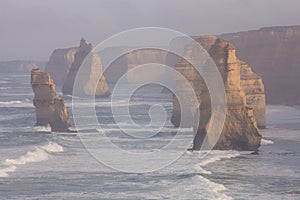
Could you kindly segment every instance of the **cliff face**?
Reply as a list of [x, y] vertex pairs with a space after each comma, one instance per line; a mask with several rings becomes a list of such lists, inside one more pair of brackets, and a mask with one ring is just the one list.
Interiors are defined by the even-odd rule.
[[[245, 94], [244, 87], [247, 88], [247, 93], [255, 95], [247, 84], [242, 88], [241, 73], [241, 61], [239, 61], [235, 54], [235, 47], [227, 41], [211, 36], [204, 36], [197, 39], [197, 41], [206, 49], [217, 66], [223, 79], [227, 97], [227, 109], [225, 123], [220, 137], [214, 148], [224, 150], [230, 149], [241, 150], [257, 150], [260, 145], [261, 135], [257, 127], [256, 121], [253, 112], [254, 101], [247, 102], [247, 95]], [[210, 96], [206, 84], [200, 75], [195, 71], [193, 67], [188, 61], [197, 59], [197, 53], [193, 51], [193, 44], [186, 46], [185, 53], [188, 60], [182, 60], [176, 65], [175, 69], [185, 76], [191, 84], [197, 95], [198, 102], [189, 103], [191, 107], [199, 106], [200, 114], [200, 120], [195, 139], [193, 149], [200, 149], [203, 140], [207, 133], [207, 130], [211, 115], [211, 107]], [[178, 126], [178, 116], [180, 116], [178, 105], [176, 98], [174, 98], [172, 122]], [[181, 88], [178, 92], [182, 92], [183, 88], [181, 82], [176, 82], [176, 89]], [[249, 71], [242, 72], [245, 77], [252, 75]], [[209, 141], [212, 136], [207, 135]]]
[[[142, 49], [140, 50], [135, 50], [131, 51], [124, 56], [126, 56], [127, 66], [128, 71], [131, 70], [136, 67], [145, 64], [154, 63], [165, 64], [165, 63], [167, 52], [155, 49]], [[128, 82], [136, 83], [145, 81], [150, 80], [148, 81], [155, 80], [159, 74], [161, 76], [166, 72], [163, 70], [158, 71], [151, 68], [145, 69], [141, 72], [140, 70], [138, 73], [128, 73], [127, 78]]]
[[[100, 55], [103, 66], [105, 66], [108, 68], [102, 70], [104, 70], [104, 75], [108, 83], [116, 83], [120, 78], [123, 75], [128, 71], [127, 62], [126, 56], [120, 56], [119, 58], [115, 58], [115, 56], [123, 53], [123, 52], [128, 50], [128, 47], [108, 47], [110, 48], [106, 48], [99, 52], [97, 53]], [[109, 65], [108, 67], [106, 66]]]
[[[104, 62], [109, 64], [109, 67], [105, 70], [104, 74], [108, 82], [112, 83], [116, 83], [120, 78], [124, 74], [138, 66], [140, 66], [144, 64], [155, 63], [165, 64], [166, 57], [167, 53], [164, 51], [156, 49], [142, 49], [134, 50], [134, 47], [110, 47], [112, 48], [107, 48], [100, 52], [99, 53], [101, 57]], [[144, 68], [144, 69], [138, 72], [131, 72], [126, 75], [127, 81], [132, 83], [136, 83], [143, 82], [149, 80], [155, 80], [158, 75], [163, 75], [165, 71], [161, 70], [161, 71], [154, 70], [149, 68], [149, 70]], [[124, 52], [128, 52], [118, 58], [114, 58], [115, 55]], [[110, 64], [111, 59], [116, 59]]]
[[[116, 83], [120, 78], [120, 77], [126, 73], [130, 70], [139, 65], [151, 63], [156, 63], [165, 64], [166, 57], [167, 53], [163, 51], [153, 49], [131, 50], [135, 47], [121, 47], [113, 47], [107, 48], [99, 52], [93, 54], [95, 61], [93, 62], [99, 62], [100, 58], [97, 56], [100, 56], [102, 64], [107, 65], [109, 64], [108, 68], [103, 71], [103, 78], [102, 82]], [[82, 51], [83, 48], [81, 46], [81, 52], [76, 56], [77, 52], [79, 51], [79, 47], [72, 47], [74, 48], [57, 49], [53, 51], [48, 62], [46, 66], [45, 71], [50, 73], [53, 78], [54, 82], [58, 85], [63, 85], [64, 83], [68, 84], [64, 87], [72, 87], [67, 85], [72, 81], [70, 76], [66, 82], [71, 66], [73, 69], [70, 75], [77, 73], [78, 68], [90, 51], [91, 50], [86, 49], [85, 48], [86, 52]], [[132, 73], [128, 74], [127, 78], [128, 82], [134, 83], [144, 81], [149, 79], [154, 80], [158, 73], [162, 75], [163, 71], [155, 71], [148, 69], [150, 70], [144, 70], [142, 75], [140, 70], [138, 74]], [[113, 57], [125, 51], [129, 52], [117, 58]], [[100, 67], [102, 72], [102, 67], [100, 62]], [[111, 63], [109, 63], [113, 60], [111, 59], [116, 59]], [[75, 66], [72, 67], [73, 62]], [[103, 87], [106, 84], [102, 84]], [[64, 89], [65, 91], [70, 89]], [[85, 46], [84, 42], [82, 45]]]
[[[74, 82], [78, 71], [84, 60], [86, 59], [86, 62], [84, 63], [83, 70], [81, 75], [84, 80], [81, 90], [82, 88], [83, 95], [91, 95], [95, 94], [96, 97], [102, 97], [107, 96], [110, 94], [108, 85], [105, 78], [102, 74], [102, 67], [100, 57], [96, 54], [92, 52], [92, 44], [87, 44], [85, 40], [81, 39], [80, 45], [77, 52], [75, 53], [74, 60], [72, 64], [62, 89], [63, 94], [72, 94]], [[99, 81], [97, 81], [99, 77], [101, 77]], [[96, 88], [96, 91], [93, 90]]]
[[75, 53], [77, 52], [78, 48], [79, 47], [72, 47], [74, 48], [58, 49], [54, 50], [50, 57], [50, 58], [45, 68], [45, 72], [49, 72], [54, 81], [56, 85], [63, 85], [63, 83], [64, 83], [72, 63], [74, 62]]
[[289, 27], [278, 27], [262, 28], [258, 30], [243, 32], [224, 34], [220, 35], [219, 37], [226, 39], [235, 45], [237, 50], [237, 56], [250, 65], [256, 73], [263, 77], [267, 99], [267, 103], [272, 104], [287, 104], [289, 105], [300, 104], [300, 81], [299, 77], [300, 69], [299, 64], [300, 66], [300, 26], [291, 26]]
[[266, 98], [264, 89], [264, 85], [262, 81], [261, 77], [254, 73], [251, 68], [245, 62], [241, 62], [240, 64], [241, 70], [241, 81], [242, 87], [246, 95], [246, 101], [247, 105], [253, 106], [253, 110], [256, 121], [259, 128], [265, 128], [266, 126], [266, 117], [265, 112], [266, 102]]
[[66, 108], [64, 100], [56, 96], [55, 85], [53, 81], [50, 77], [49, 73], [43, 72], [38, 69], [33, 69], [31, 72], [31, 82], [32, 88], [34, 92], [34, 98], [33, 103], [35, 107], [36, 111], [36, 121], [37, 119], [36, 125], [41, 126], [46, 126], [50, 124], [52, 132], [70, 132], [69, 128], [71, 125], [69, 114]]

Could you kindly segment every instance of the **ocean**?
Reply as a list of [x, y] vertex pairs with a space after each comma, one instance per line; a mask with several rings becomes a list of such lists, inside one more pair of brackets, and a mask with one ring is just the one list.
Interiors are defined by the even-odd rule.
[[[145, 199], [267, 199], [300, 199], [300, 107], [292, 107], [277, 105], [267, 105], [267, 129], [261, 131], [263, 135], [262, 145], [257, 156], [250, 152], [226, 151], [196, 152], [185, 151], [178, 160], [158, 170], [146, 173], [135, 173], [121, 172], [105, 165], [90, 154], [81, 141], [79, 135], [75, 133], [50, 133], [49, 127], [35, 127], [35, 110], [32, 103], [33, 95], [30, 83], [30, 74], [0, 74], [0, 199], [20, 199], [25, 200], [46, 199]], [[144, 142], [134, 142], [123, 135], [114, 122], [109, 108], [110, 104], [110, 98], [96, 100], [96, 114], [104, 132], [114, 143], [129, 151], [140, 150], [144, 148], [155, 151], [169, 141], [177, 130], [170, 122], [166, 123], [157, 136]], [[137, 92], [130, 104], [131, 113], [136, 123], [149, 124], [148, 111], [151, 105], [161, 104], [165, 109], [169, 120], [172, 110], [172, 103], [170, 94], [161, 93], [161, 88], [154, 86], [148, 96], [144, 91]], [[133, 132], [142, 133], [156, 127], [135, 128], [125, 122], [125, 128]], [[68, 108], [71, 114], [71, 97], [57, 93], [66, 100]], [[98, 151], [103, 151], [100, 144], [93, 147]], [[132, 160], [133, 163], [140, 164], [140, 159]], [[120, 99], [119, 106], [123, 106], [124, 102]], [[191, 132], [190, 128], [181, 130], [182, 131]], [[85, 128], [90, 129], [88, 123]], [[175, 154], [178, 149], [174, 148]]]

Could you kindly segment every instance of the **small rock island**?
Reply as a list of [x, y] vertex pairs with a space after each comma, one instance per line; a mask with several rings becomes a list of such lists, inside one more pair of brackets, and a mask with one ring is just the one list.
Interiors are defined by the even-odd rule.
[[49, 74], [38, 69], [32, 69], [31, 74], [31, 83], [34, 94], [33, 104], [34, 104], [36, 112], [36, 126], [46, 126], [51, 125], [51, 132], [73, 132], [69, 129], [71, 126], [71, 122], [69, 114], [66, 108], [64, 100], [57, 96], [55, 89], [55, 85]]

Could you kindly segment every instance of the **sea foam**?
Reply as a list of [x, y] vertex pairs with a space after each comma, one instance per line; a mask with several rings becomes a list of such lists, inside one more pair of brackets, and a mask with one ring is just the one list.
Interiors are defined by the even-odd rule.
[[0, 101], [0, 105], [7, 105], [16, 104], [20, 104], [23, 102], [21, 101]]
[[24, 165], [28, 163], [32, 163], [44, 161], [49, 159], [49, 157], [52, 153], [56, 153], [63, 152], [63, 147], [53, 142], [49, 142], [48, 144], [41, 146], [34, 147], [34, 150], [28, 151], [26, 154], [14, 159], [6, 159], [3, 164], [7, 167], [6, 168], [0, 169], [0, 177], [8, 177], [8, 173], [10, 172], [14, 172], [16, 169], [18, 165]]
[[263, 139], [261, 141], [261, 145], [268, 145], [273, 144], [275, 143], [271, 140]]

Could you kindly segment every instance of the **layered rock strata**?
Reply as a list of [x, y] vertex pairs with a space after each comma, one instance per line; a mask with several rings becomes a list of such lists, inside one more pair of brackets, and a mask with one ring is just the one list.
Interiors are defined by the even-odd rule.
[[[226, 92], [227, 107], [225, 123], [220, 136], [218, 139], [214, 149], [229, 150], [227, 149], [244, 150], [257, 150], [260, 145], [261, 137], [262, 137], [257, 127], [256, 121], [253, 112], [253, 106], [247, 104], [247, 97], [242, 86], [241, 75], [241, 61], [239, 61], [235, 54], [235, 47], [230, 43], [222, 39], [212, 36], [204, 36], [197, 39], [197, 40], [207, 51], [217, 66], [222, 77]], [[193, 149], [198, 150], [201, 146], [206, 135], [208, 143], [213, 140], [213, 136], [207, 134], [211, 116], [211, 104], [210, 95], [206, 85], [202, 77], [196, 71], [189, 61], [198, 59], [199, 55], [194, 50], [194, 44], [186, 45], [185, 52], [186, 60], [182, 59], [175, 67], [175, 69], [185, 76], [188, 81], [192, 86], [197, 96], [198, 102], [189, 102], [189, 107], [195, 108], [199, 106], [200, 114], [200, 119], [196, 133], [194, 141]], [[173, 112], [172, 121], [176, 126], [179, 120], [178, 118], [183, 114], [178, 112], [179, 108], [178, 101], [174, 95], [173, 104]], [[184, 83], [176, 81], [176, 86], [177, 92], [181, 93], [184, 89]], [[196, 116], [195, 113], [191, 112], [190, 116]], [[246, 81], [244, 87], [248, 87]], [[191, 99], [187, 95], [185, 99]], [[247, 72], [243, 74], [247, 77]], [[249, 99], [249, 103], [252, 103]], [[187, 124], [189, 127], [191, 124]]]
[[74, 82], [80, 67], [82, 67], [80, 77], [80, 84], [77, 88], [81, 95], [95, 95], [95, 97], [104, 97], [110, 95], [109, 88], [105, 78], [102, 73], [102, 67], [100, 57], [95, 53], [91, 50], [93, 49], [91, 44], [87, 44], [85, 40], [82, 37], [78, 50], [75, 54], [74, 58], [74, 62], [72, 64], [62, 89], [63, 94], [72, 95], [73, 91]]
[[39, 69], [33, 69], [31, 72], [31, 83], [34, 94], [33, 104], [34, 104], [36, 112], [36, 121], [37, 119], [36, 126], [46, 126], [51, 125], [51, 131], [56, 132], [70, 132], [69, 128], [71, 127], [71, 123], [68, 111], [67, 111], [64, 100], [56, 96], [55, 85], [49, 74], [50, 73], [40, 71]]
[[70, 48], [62, 49], [57, 49], [53, 51], [48, 62], [47, 63], [45, 68], [45, 72], [51, 73], [50, 74], [56, 85], [62, 86], [64, 83], [71, 67], [71, 65], [74, 61], [75, 53], [77, 52], [78, 48], [79, 47], [74, 47]]
[[242, 32], [223, 34], [219, 36], [234, 44], [237, 50], [237, 56], [241, 59], [246, 62], [252, 67], [254, 71], [262, 77], [264, 81], [267, 99], [266, 98], [268, 104], [276, 104], [293, 105], [300, 104], [300, 81], [299, 77], [300, 69], [300, 26], [287, 26], [285, 27], [270, 27], [262, 28], [258, 30], [254, 30]]
[[[145, 64], [157, 63], [158, 64], [165, 64], [165, 63], [167, 52], [162, 50], [154, 49], [141, 49], [137, 50], [133, 50], [126, 54], [125, 54], [127, 65], [127, 70], [129, 71], [135, 68], [136, 67], [141, 66]], [[131, 83], [137, 83], [147, 81], [159, 80], [165, 74], [165, 70], [161, 69], [153, 68], [155, 67], [148, 66], [137, 72], [133, 71], [132, 72], [127, 74], [127, 81]]]
[[265, 128], [266, 126], [266, 112], [265, 114], [266, 106], [266, 97], [264, 87], [264, 85], [262, 81], [262, 78], [253, 72], [250, 66], [248, 66], [245, 62], [241, 62], [240, 64], [241, 70], [241, 84], [246, 96], [246, 101], [247, 105], [249, 105], [253, 107], [253, 111], [257, 124], [258, 128]]

